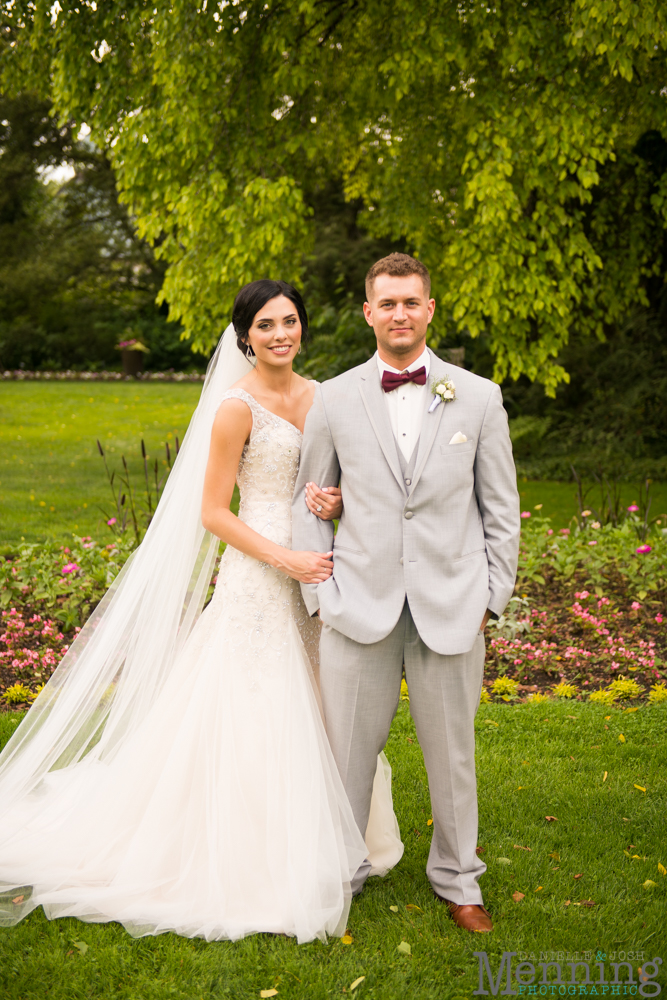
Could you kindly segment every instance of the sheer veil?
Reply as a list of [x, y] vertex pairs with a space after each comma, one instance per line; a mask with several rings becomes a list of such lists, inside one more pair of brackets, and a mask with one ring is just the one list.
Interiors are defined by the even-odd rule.
[[226, 330], [209, 365], [201, 396], [157, 510], [142, 543], [130, 558], [32, 706], [0, 756], [0, 811], [34, 789], [48, 772], [74, 764], [84, 757], [109, 762], [124, 742], [135, 733], [156, 700], [177, 657], [201, 613], [220, 541], [202, 528], [200, 509], [213, 420], [223, 394], [253, 367], [238, 348], [232, 324]]

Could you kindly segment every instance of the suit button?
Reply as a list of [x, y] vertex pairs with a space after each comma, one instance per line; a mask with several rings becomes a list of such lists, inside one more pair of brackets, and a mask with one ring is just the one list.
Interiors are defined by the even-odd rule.
[[405, 479], [405, 482], [407, 486], [411, 485], [411, 479], [407, 478], [409, 479]]
[[411, 519], [413, 516], [413, 512], [411, 511], [406, 511], [404, 515], [405, 519]]
[[403, 558], [403, 557], [401, 557], [399, 561], [402, 566], [404, 561]]

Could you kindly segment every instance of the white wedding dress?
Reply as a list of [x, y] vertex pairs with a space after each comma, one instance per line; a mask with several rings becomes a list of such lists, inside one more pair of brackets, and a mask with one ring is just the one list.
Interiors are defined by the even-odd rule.
[[[393, 811], [388, 763], [379, 759], [366, 845], [357, 829], [330, 751], [320, 713], [316, 677], [320, 622], [307, 617], [298, 582], [228, 546], [222, 558], [213, 598], [200, 617], [144, 721], [108, 762], [90, 753], [67, 766], [51, 770], [0, 818], [0, 924], [13, 923], [41, 904], [49, 918], [72, 915], [86, 921], [119, 921], [135, 936], [171, 931], [187, 936], [234, 940], [256, 932], [284, 933], [304, 942], [344, 932], [350, 903], [350, 878], [367, 855], [379, 874], [399, 861], [403, 851]], [[263, 535], [286, 547], [291, 541], [291, 499], [299, 461], [301, 434], [294, 426], [265, 409], [242, 389], [230, 389], [223, 398], [242, 398], [252, 410], [253, 427], [237, 473], [241, 496], [239, 518]]]

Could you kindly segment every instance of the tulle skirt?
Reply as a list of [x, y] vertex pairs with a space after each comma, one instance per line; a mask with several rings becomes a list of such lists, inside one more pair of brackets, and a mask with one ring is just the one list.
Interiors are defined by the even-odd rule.
[[169, 680], [145, 722], [110, 760], [97, 760], [93, 754], [68, 767], [50, 772], [35, 790], [21, 800], [0, 822], [0, 883], [3, 887], [2, 923], [13, 923], [40, 904], [48, 917], [73, 916], [89, 921], [119, 921], [135, 936], [171, 931], [187, 936], [233, 940], [258, 931], [293, 935], [301, 942], [344, 932], [350, 901], [349, 881], [368, 851], [355, 824], [326, 737], [300, 637], [294, 621], [287, 621], [287, 636], [247, 664], [230, 638], [224, 610], [212, 604], [203, 614]]

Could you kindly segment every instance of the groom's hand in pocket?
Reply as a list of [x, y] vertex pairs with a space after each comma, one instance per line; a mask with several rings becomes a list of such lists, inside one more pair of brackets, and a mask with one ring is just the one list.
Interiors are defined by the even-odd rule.
[[321, 489], [314, 483], [308, 482], [305, 488], [305, 501], [311, 513], [323, 520], [332, 520], [340, 518], [343, 507], [341, 490], [337, 487], [325, 487]]

